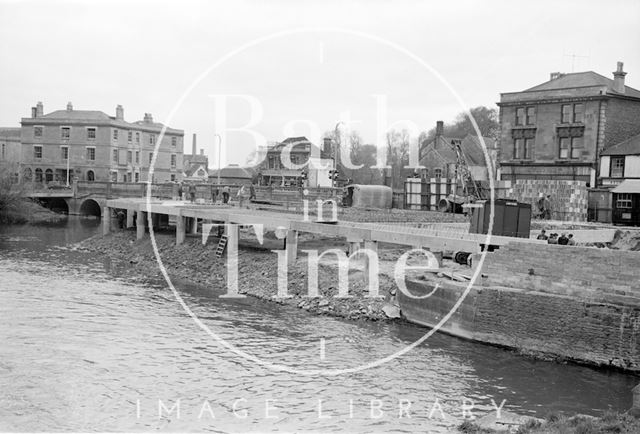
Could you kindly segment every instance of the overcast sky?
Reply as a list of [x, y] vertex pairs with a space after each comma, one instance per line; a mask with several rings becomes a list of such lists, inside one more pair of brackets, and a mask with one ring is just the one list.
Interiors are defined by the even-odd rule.
[[116, 104], [124, 105], [126, 121], [141, 120], [145, 112], [151, 112], [155, 120], [185, 131], [185, 149], [190, 153], [192, 133], [198, 134], [198, 146], [211, 156], [211, 167], [217, 167], [216, 133], [224, 135], [224, 161], [243, 163], [257, 142], [247, 132], [226, 132], [215, 106], [223, 102], [219, 95], [250, 95], [226, 99], [226, 129], [246, 125], [253, 111], [256, 123], [252, 129], [267, 141], [283, 140], [289, 134], [304, 135], [315, 141], [348, 113], [367, 144], [374, 143], [384, 123], [378, 121], [376, 105], [386, 98], [386, 124], [408, 119], [424, 131], [432, 128], [437, 120], [451, 121], [463, 108], [455, 93], [470, 107], [479, 105], [494, 106], [501, 92], [519, 91], [548, 80], [551, 71], [593, 70], [610, 78], [617, 61], [624, 61], [627, 85], [640, 89], [640, 1], [326, 1], [230, 1], [216, 2], [104, 1], [0, 1], [0, 96], [0, 126], [19, 126], [20, 117], [30, 116], [30, 107], [43, 100], [45, 113], [63, 108], [72, 100], [75, 109], [100, 110], [114, 116]]

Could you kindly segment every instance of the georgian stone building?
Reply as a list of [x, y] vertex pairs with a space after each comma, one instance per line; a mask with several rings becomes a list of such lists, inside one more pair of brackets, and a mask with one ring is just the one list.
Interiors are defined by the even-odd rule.
[[611, 79], [591, 71], [570, 74], [552, 73], [549, 81], [520, 92], [502, 93], [499, 104], [501, 132], [500, 139], [500, 172], [502, 180], [536, 179], [543, 180], [581, 180], [594, 188], [599, 182], [599, 159], [604, 150], [631, 137], [640, 133], [640, 91], [625, 85], [625, 74], [622, 62], [618, 62], [617, 68]]
[[[21, 173], [24, 179], [39, 182], [66, 182], [68, 178], [90, 181], [139, 182], [147, 181], [156, 143], [164, 126], [153, 121], [151, 114], [147, 113], [141, 121], [125, 122], [123, 106], [117, 106], [115, 117], [100, 111], [75, 110], [70, 102], [65, 109], [44, 114], [43, 104], [39, 102], [32, 110], [32, 116], [21, 120], [20, 142], [22, 147], [20, 158]], [[153, 180], [157, 182], [178, 181], [182, 178], [183, 130], [167, 128], [159, 148], [154, 167]]]

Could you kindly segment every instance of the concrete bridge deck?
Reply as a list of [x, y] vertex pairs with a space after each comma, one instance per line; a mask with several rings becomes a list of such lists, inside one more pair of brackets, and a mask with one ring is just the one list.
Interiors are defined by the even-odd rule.
[[[148, 203], [143, 199], [128, 198], [107, 200], [103, 215], [110, 216], [110, 209], [127, 209], [127, 227], [132, 227], [135, 212], [138, 239], [144, 237], [147, 224], [158, 225], [160, 215], [171, 216], [176, 222], [176, 243], [181, 244], [184, 240], [187, 226], [191, 228], [191, 233], [197, 233], [198, 223], [225, 224], [225, 233], [230, 237], [239, 237], [238, 227], [244, 225], [262, 225], [265, 231], [278, 231], [286, 234], [286, 246], [288, 259], [294, 262], [297, 255], [297, 243], [298, 233], [308, 233], [343, 238], [349, 243], [351, 252], [358, 250], [362, 242], [368, 249], [377, 249], [377, 243], [381, 242], [413, 247], [420, 247], [435, 251], [454, 251], [481, 252], [481, 245], [486, 244], [486, 236], [481, 234], [451, 233], [436, 229], [429, 229], [406, 226], [342, 221], [332, 224], [316, 222], [313, 216], [305, 220], [302, 214], [280, 213], [226, 205], [200, 204], [192, 204], [187, 202], [152, 200]], [[532, 239], [492, 236], [490, 245], [499, 246], [514, 242], [523, 242], [537, 244], [546, 244], [546, 242]], [[103, 234], [109, 233], [112, 220], [105, 218], [103, 222]]]

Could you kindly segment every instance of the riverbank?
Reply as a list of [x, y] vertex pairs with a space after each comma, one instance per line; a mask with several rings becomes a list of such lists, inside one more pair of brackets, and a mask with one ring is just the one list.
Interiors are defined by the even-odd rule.
[[[397, 317], [397, 308], [392, 304], [396, 286], [391, 275], [398, 252], [391, 248], [380, 251], [379, 298], [369, 298], [362, 264], [356, 261], [348, 273], [350, 298], [338, 298], [338, 276], [336, 255], [327, 255], [321, 258], [318, 269], [318, 287], [320, 298], [308, 297], [308, 263], [306, 255], [301, 255], [295, 265], [288, 266], [288, 298], [276, 298], [278, 277], [277, 255], [270, 250], [283, 249], [283, 241], [277, 239], [271, 234], [265, 234], [264, 242], [261, 246], [250, 231], [243, 229], [238, 254], [238, 287], [240, 293], [271, 302], [293, 306], [320, 315], [329, 315], [353, 320], [364, 319], [376, 321]], [[187, 237], [183, 244], [176, 246], [174, 231], [160, 232], [154, 234], [162, 262], [170, 277], [213, 288], [222, 293], [226, 288], [227, 277], [226, 254], [219, 259], [215, 255], [218, 238], [211, 236], [206, 245], [202, 245], [201, 237]], [[137, 241], [135, 230], [122, 230], [103, 237], [98, 235], [79, 243], [79, 248], [107, 255], [113, 260], [128, 264], [134, 273], [151, 278], [160, 278], [161, 274], [149, 236]], [[309, 234], [302, 234], [298, 242], [299, 250], [312, 249], [320, 253], [328, 249], [346, 250], [346, 243], [341, 239], [323, 238]]]
[[28, 199], [21, 199], [0, 210], [0, 222], [12, 224], [25, 224], [23, 223], [36, 224], [58, 222], [67, 218], [68, 215], [56, 213]]
[[607, 412], [601, 417], [595, 417], [584, 415], [566, 415], [559, 413], [552, 413], [546, 416], [544, 420], [522, 417], [506, 418], [502, 421], [493, 417], [485, 417], [475, 421], [466, 421], [457, 427], [459, 432], [470, 434], [493, 434], [513, 432], [520, 434], [586, 434], [609, 433], [623, 433], [634, 434], [640, 432], [640, 420], [629, 413]]

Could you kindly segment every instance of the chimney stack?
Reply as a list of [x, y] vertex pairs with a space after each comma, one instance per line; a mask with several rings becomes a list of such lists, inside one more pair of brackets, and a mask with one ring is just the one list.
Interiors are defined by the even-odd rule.
[[144, 120], [143, 118], [144, 123], [153, 123], [153, 118], [151, 113], [145, 113], [144, 116]]
[[43, 103], [40, 101], [38, 101], [36, 107], [36, 116], [34, 117], [39, 117], [43, 116]]
[[117, 105], [116, 110], [116, 120], [124, 120], [124, 110], [122, 106], [123, 105]]
[[443, 133], [444, 125], [443, 121], [437, 121], [434, 142], [434, 150], [438, 146], [441, 136], [442, 138]]
[[73, 109], [72, 102], [68, 102], [67, 105], [66, 110], [68, 111], [72, 111]]
[[204, 154], [204, 150], [202, 147], [200, 150], [200, 155], [203, 156]]
[[564, 76], [564, 74], [560, 72], [551, 72], [550, 75], [550, 80], [554, 80], [559, 78], [563, 76]]
[[613, 73], [614, 79], [613, 90], [618, 93], [625, 94], [625, 76], [627, 73], [623, 71], [623, 62], [619, 61], [617, 63], [617, 70]]
[[192, 155], [195, 156], [197, 155], [197, 147], [196, 142], [197, 144], [196, 137], [196, 133], [193, 133], [192, 138]]
[[37, 116], [37, 109], [36, 107], [32, 107], [31, 110], [31, 116], [32, 118], [36, 118]]
[[329, 137], [325, 137], [323, 140], [323, 152], [328, 155], [327, 156], [331, 155], [332, 143], [332, 139]]

